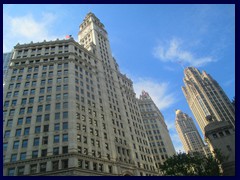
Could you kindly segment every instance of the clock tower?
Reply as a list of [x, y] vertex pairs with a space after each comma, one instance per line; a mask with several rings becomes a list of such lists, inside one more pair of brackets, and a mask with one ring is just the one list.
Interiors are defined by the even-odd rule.
[[80, 30], [78, 34], [78, 38], [79, 44], [84, 46], [87, 49], [92, 52], [101, 60], [105, 62], [110, 63], [109, 60], [112, 57], [111, 52], [110, 46], [107, 33], [104, 26], [100, 21], [94, 14], [90, 12], [90, 13], [87, 14], [83, 22], [80, 26]]

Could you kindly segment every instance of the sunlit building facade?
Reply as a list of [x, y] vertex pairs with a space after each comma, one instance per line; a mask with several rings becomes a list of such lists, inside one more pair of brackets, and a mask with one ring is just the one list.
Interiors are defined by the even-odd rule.
[[14, 51], [4, 91], [4, 129], [3, 136], [4, 176], [21, 175], [107, 175], [111, 176], [118, 175], [130, 175], [143, 176], [158, 175], [148, 138], [142, 119], [141, 114], [133, 88], [132, 81], [120, 72], [116, 61], [112, 56], [108, 36], [103, 24], [93, 13], [88, 13], [81, 25], [77, 43], [73, 38], [35, 43], [16, 45]]
[[148, 93], [144, 91], [142, 91], [142, 93], [139, 98], [138, 102], [145, 127], [147, 136], [150, 144], [151, 150], [153, 154], [154, 159], [158, 168], [162, 165], [167, 158], [172, 156], [175, 154], [175, 150], [171, 139], [169, 133], [167, 126], [164, 120], [164, 118], [162, 114]]

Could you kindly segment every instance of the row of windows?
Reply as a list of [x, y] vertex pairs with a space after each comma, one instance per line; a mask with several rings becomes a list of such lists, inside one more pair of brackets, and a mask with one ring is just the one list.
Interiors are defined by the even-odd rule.
[[[26, 136], [29, 135], [30, 129], [30, 127], [26, 127], [26, 129], [25, 127], [22, 135], [21, 131], [22, 133], [22, 129], [16, 129], [15, 133], [15, 137], [18, 137], [24, 135], [22, 136]], [[10, 136], [11, 130], [6, 130], [4, 134], [4, 138], [9, 138]], [[60, 129], [60, 123], [55, 123], [54, 126], [54, 131], [59, 131]], [[68, 122], [63, 122], [62, 125], [62, 130], [68, 129]], [[42, 129], [43, 132], [49, 132], [49, 125], [44, 125]], [[36, 126], [35, 129], [35, 134], [41, 133], [41, 126]], [[7, 126], [10, 127], [12, 122], [12, 120], [9, 120]], [[18, 121], [18, 123], [22, 123], [23, 118], [19, 118]]]
[[[12, 176], [16, 175], [18, 176], [28, 174], [42, 173], [47, 171], [47, 162], [42, 162], [44, 163], [35, 164], [31, 164], [28, 173], [24, 173], [24, 172], [29, 169], [25, 166], [19, 166], [15, 168], [16, 167], [10, 168], [8, 168], [8, 176]], [[52, 161], [51, 163], [51, 167], [52, 171], [55, 171], [60, 169], [64, 169], [68, 168], [68, 159], [62, 159], [64, 160], [60, 160]], [[60, 167], [60, 163], [61, 161], [61, 165]]]

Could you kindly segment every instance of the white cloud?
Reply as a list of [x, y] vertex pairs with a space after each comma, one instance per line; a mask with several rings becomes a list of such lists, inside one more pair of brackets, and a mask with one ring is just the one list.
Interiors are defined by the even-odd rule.
[[180, 152], [185, 152], [185, 151], [178, 135], [177, 132], [172, 133], [174, 132], [170, 133], [170, 136], [174, 145], [175, 151], [177, 152], [182, 151]]
[[133, 82], [134, 89], [138, 98], [142, 91], [143, 90], [147, 92], [148, 92], [152, 99], [160, 110], [162, 110], [169, 107], [173, 104], [175, 103], [175, 98], [173, 93], [169, 93], [169, 87], [168, 83], [162, 82], [164, 83], [160, 83], [149, 79], [143, 78], [137, 78], [139, 79], [134, 79]]
[[160, 43], [157, 47], [154, 48], [154, 53], [153, 51], [154, 56], [163, 62], [172, 62], [177, 63], [181, 62], [181, 64], [184, 64], [197, 67], [203, 66], [210, 62], [214, 62], [217, 61], [210, 56], [209, 56], [197, 58], [191, 51], [185, 50], [183, 48], [183, 43], [181, 40], [174, 38], [169, 41], [170, 42], [163, 44], [164, 43]]
[[31, 41], [36, 42], [40, 42], [44, 40], [54, 40], [58, 38], [56, 36], [51, 34], [50, 32], [50, 28], [56, 19], [55, 15], [51, 13], [44, 13], [42, 14], [40, 19], [35, 18], [30, 14], [25, 15], [16, 17], [9, 16], [8, 14], [4, 13], [3, 22], [4, 26], [3, 37], [3, 43], [4, 51], [11, 51], [13, 47], [14, 46], [18, 43], [22, 44], [23, 43], [30, 43]]

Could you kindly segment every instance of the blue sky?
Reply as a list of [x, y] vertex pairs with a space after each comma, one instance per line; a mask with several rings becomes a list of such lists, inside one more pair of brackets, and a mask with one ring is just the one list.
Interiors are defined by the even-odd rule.
[[[174, 5], [170, 4], [138, 5], [82, 5], [76, 4], [66, 5], [9, 5], [5, 4], [3, 7], [3, 52], [8, 52], [18, 43], [40, 42], [46, 40], [64, 39], [66, 34], [71, 34], [77, 42], [77, 34], [79, 30], [79, 26], [87, 13], [91, 11], [98, 17], [105, 26], [108, 33], [113, 55], [116, 59], [122, 72], [132, 79], [134, 83], [134, 88], [138, 96], [143, 89], [149, 92], [149, 93], [163, 114], [176, 150], [184, 150], [176, 132], [174, 123], [175, 119], [175, 110], [179, 109], [193, 117], [181, 89], [183, 85], [183, 67], [194, 66], [206, 71], [217, 81], [231, 100], [235, 95], [235, 5], [215, 5], [211, 4], [201, 5]], [[182, 61], [182, 66], [177, 62]]]

